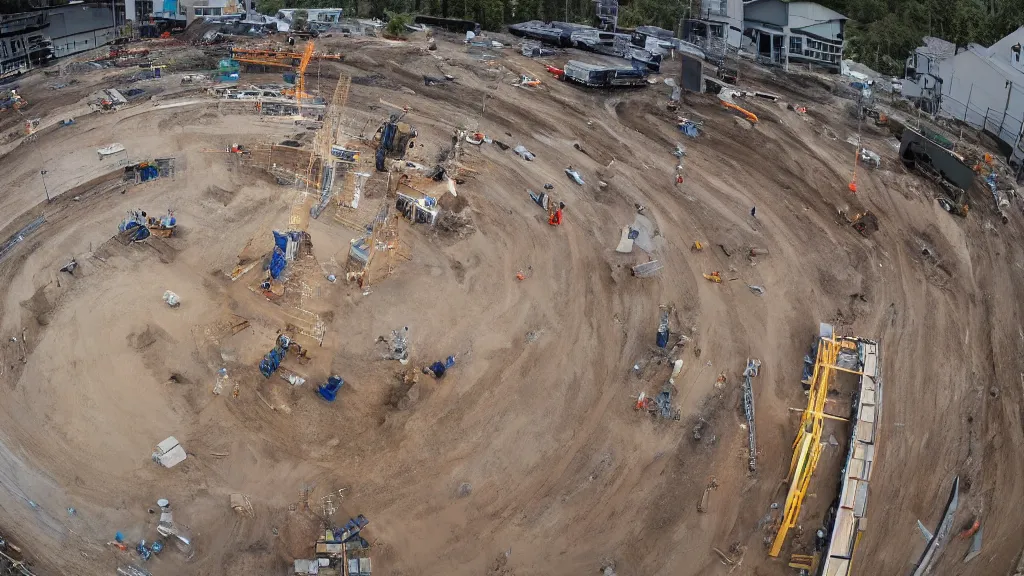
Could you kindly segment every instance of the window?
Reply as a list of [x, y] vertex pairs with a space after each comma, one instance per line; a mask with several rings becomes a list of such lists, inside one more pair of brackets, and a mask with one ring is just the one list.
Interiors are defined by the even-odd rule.
[[1020, 43], [1018, 43], [1011, 47], [1011, 61], [1014, 63], [1020, 63], [1021, 53], [1022, 47]]
[[790, 41], [789, 52], [795, 54], [802, 54], [802, 37], [797, 37], [791, 36]]

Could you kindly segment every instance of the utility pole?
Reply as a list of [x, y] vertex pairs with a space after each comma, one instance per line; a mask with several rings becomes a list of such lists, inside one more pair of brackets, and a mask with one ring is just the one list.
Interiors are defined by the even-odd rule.
[[45, 175], [47, 174], [47, 170], [40, 170], [40, 173], [42, 181], [44, 188], [44, 192], [46, 196], [47, 202], [51, 202], [51, 198], [49, 197], [48, 190], [45, 179]]

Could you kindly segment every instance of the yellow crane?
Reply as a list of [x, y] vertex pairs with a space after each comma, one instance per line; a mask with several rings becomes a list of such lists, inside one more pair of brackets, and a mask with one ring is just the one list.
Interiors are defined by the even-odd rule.
[[309, 97], [305, 91], [305, 74], [309, 64], [314, 54], [315, 48], [313, 41], [311, 40], [306, 43], [305, 48], [296, 71], [296, 83], [295, 96], [299, 109], [300, 116], [301, 115], [302, 103], [303, 98]]
[[306, 44], [302, 53], [262, 48], [232, 48], [232, 58], [240, 63], [273, 67], [296, 68], [296, 88], [285, 92], [295, 96], [301, 114], [302, 100], [312, 97], [305, 91], [305, 73], [312, 59], [330, 59], [341, 60], [341, 55], [323, 54], [316, 54], [314, 42], [310, 40]]
[[824, 411], [828, 390], [836, 369], [835, 362], [842, 344], [832, 336], [822, 336], [820, 340], [806, 408], [802, 413], [800, 425], [794, 444], [794, 451], [788, 476], [789, 488], [779, 527], [769, 552], [770, 556], [777, 557], [780, 553], [789, 529], [796, 526], [803, 501], [822, 450], [821, 441], [822, 432], [826, 415]]

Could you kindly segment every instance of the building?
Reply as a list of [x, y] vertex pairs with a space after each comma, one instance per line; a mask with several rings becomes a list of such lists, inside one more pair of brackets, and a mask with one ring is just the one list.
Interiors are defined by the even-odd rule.
[[296, 19], [297, 13], [305, 12], [307, 22], [330, 23], [339, 23], [343, 18], [343, 10], [339, 8], [324, 8], [312, 9], [282, 9], [277, 12], [276, 17], [280, 23], [284, 23], [290, 26], [293, 25]]
[[1012, 164], [1023, 165], [1022, 132], [1024, 125], [1024, 62], [1021, 54], [1024, 43], [1024, 27], [1021, 27], [989, 47], [973, 44], [957, 48], [948, 42], [933, 38], [924, 38], [924, 45], [916, 49], [907, 59], [903, 94], [914, 102], [923, 110], [960, 120], [995, 137]]
[[49, 37], [50, 22], [46, 12], [32, 12], [0, 16], [0, 78], [26, 72], [34, 66], [44, 64], [54, 56]]
[[707, 26], [707, 33], [709, 37], [723, 39], [729, 47], [736, 48], [740, 46], [743, 33], [744, 9], [743, 0], [701, 0], [701, 11], [699, 20], [705, 22]]
[[844, 45], [844, 31], [847, 18], [837, 12], [813, 2], [785, 2], [781, 0], [753, 0], [743, 5], [744, 35], [753, 40], [753, 51], [760, 61], [786, 66], [790, 63], [802, 63], [819, 65], [836, 72], [840, 71]]
[[117, 37], [119, 26], [124, 24], [125, 9], [124, 0], [115, 0], [111, 2], [85, 2], [78, 0], [62, 6], [23, 13], [0, 16], [0, 77], [26, 72], [33, 67], [44, 64], [54, 57], [63, 57], [105, 45]]
[[93, 49], [113, 41], [118, 35], [118, 27], [124, 24], [124, 3], [78, 2], [46, 10], [50, 24], [48, 30], [54, 56], [62, 57]]
[[943, 83], [941, 69], [943, 65], [948, 65], [951, 58], [955, 55], [956, 47], [952, 42], [933, 37], [925, 37], [922, 46], [917, 48], [906, 60], [905, 80], [902, 84], [902, 95], [919, 102], [921, 109], [932, 114], [938, 112]]

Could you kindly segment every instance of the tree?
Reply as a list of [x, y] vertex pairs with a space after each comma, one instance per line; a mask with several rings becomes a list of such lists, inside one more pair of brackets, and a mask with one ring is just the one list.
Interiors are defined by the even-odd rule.
[[405, 36], [406, 32], [405, 26], [412, 23], [413, 20], [411, 15], [404, 13], [397, 13], [389, 11], [387, 15], [389, 19], [385, 28], [385, 35], [393, 37], [400, 37]]
[[269, 15], [276, 15], [279, 10], [285, 8], [285, 4], [284, 0], [257, 0], [256, 9], [259, 13]]

